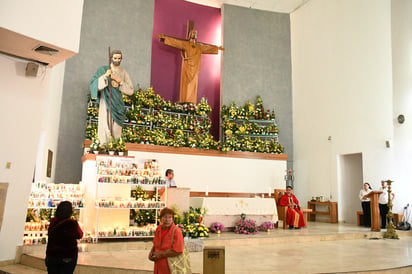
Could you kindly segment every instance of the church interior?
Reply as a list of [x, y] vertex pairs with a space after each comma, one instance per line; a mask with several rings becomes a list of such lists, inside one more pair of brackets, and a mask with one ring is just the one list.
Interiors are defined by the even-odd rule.
[[[17, 0], [1, 3], [0, 20], [1, 111], [4, 123], [0, 147], [0, 273], [45, 273], [45, 240], [30, 221], [44, 217], [60, 198], [39, 200], [38, 196], [58, 194], [76, 201], [77, 218], [86, 235], [79, 243], [79, 256], [75, 273], [153, 273], [153, 263], [147, 258], [160, 209], [165, 206], [199, 215], [200, 227], [210, 229], [218, 222], [223, 232], [194, 236], [187, 232], [193, 273], [410, 273], [412, 264], [412, 233], [395, 228], [399, 223], [412, 222], [409, 207], [412, 203], [411, 138], [412, 96], [412, 2], [407, 0], [280, 0], [274, 1], [252, 0], [86, 0], [33, 2]], [[91, 95], [91, 80], [97, 69], [113, 62], [109, 52], [114, 49], [122, 50], [121, 66], [130, 76], [134, 93], [128, 97], [123, 95], [125, 113], [121, 138], [115, 140], [118, 149], [116, 157], [107, 155], [110, 143], [98, 146], [98, 103]], [[285, 194], [290, 185], [300, 204], [304, 225], [294, 230], [278, 197]], [[386, 228], [380, 226], [378, 205], [381, 181], [389, 182], [389, 190], [394, 194], [389, 204], [391, 217]], [[359, 192], [367, 181], [371, 187], [372, 225], [366, 227]], [[183, 92], [189, 51], [201, 50], [196, 61], [196, 82]], [[260, 228], [246, 236], [237, 233], [239, 219], [252, 218]], [[161, 191], [165, 169], [174, 169], [177, 187]], [[191, 30], [196, 30], [195, 43], [182, 50], [182, 43], [190, 40]], [[154, 224], [140, 218], [145, 211], [151, 211]], [[119, 174], [108, 174], [113, 164]], [[215, 262], [204, 254], [215, 254]], [[30, 211], [42, 215], [31, 218]]]

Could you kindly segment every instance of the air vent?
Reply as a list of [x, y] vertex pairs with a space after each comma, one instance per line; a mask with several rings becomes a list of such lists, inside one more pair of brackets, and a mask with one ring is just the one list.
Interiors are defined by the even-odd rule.
[[52, 56], [53, 55], [54, 55], [59, 52], [59, 50], [48, 47], [46, 46], [40, 45], [38, 46], [33, 49], [35, 52], [43, 54]]

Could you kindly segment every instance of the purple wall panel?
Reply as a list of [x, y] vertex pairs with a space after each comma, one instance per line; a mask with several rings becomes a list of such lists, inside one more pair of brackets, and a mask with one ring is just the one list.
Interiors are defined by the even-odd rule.
[[[221, 46], [221, 13], [220, 9], [195, 4], [181, 0], [155, 0], [154, 21], [152, 41], [151, 80], [151, 84], [156, 92], [166, 99], [175, 102], [179, 100], [179, 90], [181, 66], [181, 58], [180, 51], [174, 48], [169, 47], [160, 42], [157, 36], [160, 33], [180, 38], [186, 38], [187, 21], [190, 20], [194, 21], [194, 27], [199, 33], [196, 41]], [[220, 97], [221, 52], [217, 55], [210, 55], [206, 54], [202, 55], [201, 65], [199, 75], [198, 92], [197, 97], [199, 102], [201, 97], [206, 97], [213, 110], [211, 116], [213, 126], [211, 132], [217, 139], [219, 135], [219, 119]]]

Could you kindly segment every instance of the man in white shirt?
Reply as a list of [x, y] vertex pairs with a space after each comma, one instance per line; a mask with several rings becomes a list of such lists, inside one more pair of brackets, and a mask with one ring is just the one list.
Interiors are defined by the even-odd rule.
[[[381, 221], [381, 229], [385, 229], [386, 228], [387, 218], [387, 214], [389, 210], [388, 203], [388, 196], [387, 181], [383, 181], [382, 179], [381, 184], [381, 188], [378, 190], [382, 191], [382, 192], [379, 197], [379, 206]], [[390, 193], [392, 194], [392, 200], [393, 200], [395, 196], [394, 193]]]
[[174, 176], [174, 171], [171, 169], [167, 169], [165, 174], [166, 178], [165, 179], [166, 187], [171, 187], [169, 188], [176, 187], [177, 187], [175, 181], [173, 180]]

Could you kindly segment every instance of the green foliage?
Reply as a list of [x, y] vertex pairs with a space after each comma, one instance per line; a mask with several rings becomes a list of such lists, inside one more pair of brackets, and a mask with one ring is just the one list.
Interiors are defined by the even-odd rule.
[[[141, 88], [134, 92], [132, 96], [123, 95], [123, 99], [126, 106], [126, 120], [123, 125], [121, 142], [159, 145], [175, 147], [186, 147], [227, 151], [244, 151], [266, 153], [284, 153], [284, 147], [277, 142], [277, 135], [279, 130], [275, 122], [275, 111], [264, 110], [262, 97], [257, 96], [255, 103], [248, 101], [243, 106], [239, 106], [232, 102], [230, 106], [223, 105], [221, 109], [222, 127], [224, 134], [224, 142], [216, 141], [210, 133], [211, 121], [208, 115], [213, 111], [206, 98], [202, 97], [198, 104], [188, 103], [174, 103], [165, 100], [150, 87], [145, 90]], [[97, 102], [89, 99], [88, 122], [85, 137], [87, 139], [97, 138], [97, 121], [98, 113]], [[118, 143], [119, 139], [100, 146], [99, 153], [106, 153], [110, 150], [125, 151], [125, 146]], [[262, 126], [264, 121], [268, 122]]]
[[137, 200], [141, 199], [142, 200], [144, 201], [150, 199], [149, 195], [147, 193], [142, 187], [143, 186], [137, 185], [139, 186], [136, 186], [135, 190], [132, 190], [131, 195], [133, 197]]
[[254, 105], [249, 101], [243, 106], [238, 106], [233, 101], [230, 106], [223, 105], [221, 111], [222, 122], [221, 126], [224, 134], [224, 141], [222, 145], [222, 151], [244, 151], [266, 153], [275, 153], [279, 154], [284, 152], [284, 147], [277, 142], [279, 130], [275, 122], [275, 116], [274, 111], [270, 112], [269, 110], [265, 111], [262, 98], [258, 96]]
[[[139, 226], [144, 226], [148, 224], [152, 224], [156, 223], [156, 210], [152, 209], [148, 210], [132, 209], [130, 211], [130, 219], [134, 221], [133, 222]], [[135, 189], [131, 191], [131, 196], [138, 200], [146, 201], [147, 200], [153, 199], [157, 201], [160, 201], [160, 196], [158, 193], [153, 195], [151, 198], [146, 191], [139, 185], [135, 187]], [[159, 216], [157, 216], [157, 219], [159, 219]]]
[[190, 207], [189, 212], [184, 212], [184, 218], [182, 223], [179, 223], [179, 226], [182, 230], [183, 236], [187, 236], [193, 238], [205, 237], [209, 237], [209, 228], [206, 227], [203, 223], [204, 216], [206, 212], [205, 209], [201, 208], [196, 208]]

